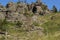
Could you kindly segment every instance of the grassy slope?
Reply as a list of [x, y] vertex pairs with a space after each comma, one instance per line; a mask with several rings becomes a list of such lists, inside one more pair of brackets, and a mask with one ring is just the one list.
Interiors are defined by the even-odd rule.
[[[60, 13], [55, 13], [57, 14], [52, 14], [47, 17], [45, 16], [46, 21], [47, 20], [48, 21], [41, 25], [45, 30], [44, 33], [46, 33], [47, 37], [44, 39], [43, 37], [43, 40], [60, 40]], [[52, 16], [54, 16], [52, 20], [51, 19]], [[46, 19], [46, 18], [47, 18], [48, 19]]]
[[[39, 24], [40, 25], [40, 27], [43, 27], [44, 28], [44, 33], [46, 35], [40, 36], [36, 32], [30, 32], [30, 33], [27, 33], [27, 32], [22, 30], [22, 28], [18, 29], [17, 30], [14, 28], [15, 27], [15, 24], [14, 23], [8, 23], [7, 25], [8, 25], [9, 28], [8, 32], [9, 32], [10, 36], [9, 35], [7, 40], [14, 40], [18, 38], [18, 40], [60, 40], [60, 13], [52, 13], [52, 14], [48, 14], [43, 16], [40, 16], [38, 17], [38, 20], [40, 20], [42, 22]], [[51, 20], [51, 17], [54, 16], [53, 19]], [[3, 38], [1, 40], [3, 40], [4, 37], [2, 36]], [[20, 31], [21, 29], [22, 31]], [[18, 37], [20, 37], [18, 38]], [[5, 36], [6, 37], [6, 36]], [[20, 39], [19, 39], [20, 38]]]

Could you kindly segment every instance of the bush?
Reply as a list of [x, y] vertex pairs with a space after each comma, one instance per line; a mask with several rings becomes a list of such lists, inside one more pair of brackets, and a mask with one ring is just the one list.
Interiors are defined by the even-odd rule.
[[17, 21], [16, 25], [19, 29], [21, 27], [23, 23], [19, 21]]

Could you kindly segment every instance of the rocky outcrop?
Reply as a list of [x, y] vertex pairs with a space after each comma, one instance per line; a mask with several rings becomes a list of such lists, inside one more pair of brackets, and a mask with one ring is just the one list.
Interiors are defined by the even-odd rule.
[[[0, 16], [1, 14], [0, 19], [4, 19], [5, 18], [10, 21], [13, 21], [25, 19], [25, 18], [24, 14], [28, 14], [28, 12], [29, 14], [34, 13], [32, 14], [39, 14], [37, 15], [41, 14], [42, 15], [46, 13], [50, 13], [49, 12], [46, 8], [45, 12], [42, 8], [42, 6], [43, 4], [38, 2], [34, 3], [30, 4], [32, 5], [23, 3], [16, 3], [10, 2], [5, 6], [7, 7], [5, 7], [1, 5], [0, 6]], [[29, 12], [30, 12], [32, 13], [30, 13]]]

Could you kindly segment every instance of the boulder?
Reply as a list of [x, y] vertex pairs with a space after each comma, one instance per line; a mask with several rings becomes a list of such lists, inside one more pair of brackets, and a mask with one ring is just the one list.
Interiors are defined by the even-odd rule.
[[7, 11], [12, 11], [10, 12], [16, 11], [16, 5], [12, 2], [11, 2], [6, 5]]

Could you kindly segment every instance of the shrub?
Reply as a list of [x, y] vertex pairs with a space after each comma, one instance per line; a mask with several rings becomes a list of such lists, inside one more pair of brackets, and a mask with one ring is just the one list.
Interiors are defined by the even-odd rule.
[[16, 25], [19, 29], [21, 27], [23, 23], [19, 21], [17, 21]]

